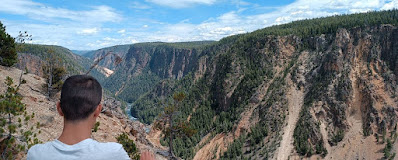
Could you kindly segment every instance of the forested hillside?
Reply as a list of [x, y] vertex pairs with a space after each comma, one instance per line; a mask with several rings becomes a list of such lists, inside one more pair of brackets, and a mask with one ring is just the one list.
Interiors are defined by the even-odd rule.
[[[132, 114], [146, 123], [151, 123], [162, 110], [162, 105], [175, 91], [184, 91], [187, 95], [179, 116], [180, 120], [187, 120], [198, 131], [192, 138], [176, 138], [174, 143], [176, 156], [187, 159], [211, 159], [216, 158], [261, 159], [265, 158], [311, 156], [327, 158], [335, 157], [337, 153], [344, 157], [354, 157], [355, 153], [363, 157], [379, 157], [384, 155], [375, 149], [384, 149], [385, 143], [376, 143], [371, 140], [381, 137], [396, 137], [397, 114], [396, 101], [396, 58], [398, 53], [396, 39], [398, 35], [398, 10], [336, 16], [298, 21], [287, 24], [269, 27], [251, 33], [227, 37], [213, 44], [194, 50], [163, 49], [167, 55], [164, 59], [162, 54], [156, 54], [159, 49], [155, 48], [153, 53], [140, 47], [130, 49], [125, 62], [135, 62], [125, 66], [124, 73], [148, 73], [149, 77], [137, 80], [130, 78], [133, 82], [146, 81], [155, 86], [149, 93], [134, 95], [143, 90], [135, 88], [128, 91], [133, 97]], [[344, 153], [336, 146], [347, 145], [355, 137], [366, 144], [356, 144], [357, 148], [348, 149], [351, 153]], [[157, 56], [162, 57], [154, 67], [150, 61], [157, 60]], [[170, 65], [187, 63], [181, 66], [170, 69]], [[151, 70], [146, 70], [141, 66], [149, 64]], [[375, 145], [374, 149], [365, 149], [370, 145]], [[161, 82], [158, 78], [170, 78]], [[283, 147], [291, 148], [284, 152]], [[116, 81], [114, 85], [124, 84]], [[169, 62], [167, 57], [173, 57]]]
[[[397, 150], [398, 100], [397, 76], [398, 72], [398, 10], [390, 10], [303, 20], [269, 27], [245, 34], [241, 34], [224, 38], [219, 41], [210, 41], [171, 43], [154, 42], [115, 46], [86, 53], [86, 58], [72, 54], [68, 49], [56, 46], [49, 46], [21, 44], [18, 67], [22, 69], [27, 68], [30, 72], [40, 75], [42, 71], [41, 67], [51, 54], [59, 59], [70, 74], [83, 73], [98, 59], [110, 52], [116, 53], [105, 58], [92, 73], [111, 94], [131, 104], [131, 114], [143, 123], [152, 124], [167, 105], [172, 104], [174, 93], [181, 92], [186, 94], [178, 109], [175, 121], [188, 123], [195, 131], [192, 137], [173, 137], [174, 155], [184, 159], [299, 159], [305, 157], [316, 159], [394, 159]], [[158, 136], [149, 140], [156, 148], [163, 148], [160, 143], [167, 147], [168, 139]], [[148, 135], [159, 135], [157, 129], [152, 128]], [[117, 55], [123, 59], [120, 64], [114, 63]]]
[[[92, 60], [93, 61], [95, 61], [104, 56], [109, 52], [111, 52], [121, 57], [125, 57], [125, 56], [132, 45], [116, 45], [118, 46], [114, 46], [100, 49], [94, 51], [90, 51], [82, 55]], [[111, 70], [113, 70], [115, 69], [117, 65], [115, 65], [114, 60], [115, 60], [115, 56], [107, 56], [103, 60], [99, 62], [99, 65], [107, 68]]]
[[[25, 44], [17, 44], [18, 52], [18, 62], [16, 65], [16, 67], [22, 70], [28, 69], [28, 72], [41, 76], [44, 75], [43, 71], [43, 67], [49, 63], [57, 64], [65, 68], [68, 75], [78, 74], [82, 74], [86, 72], [90, 68], [93, 63], [93, 61], [87, 58], [77, 55], [73, 53], [68, 49], [60, 46], [47, 45]], [[105, 77], [100, 71], [95, 69], [90, 73], [98, 79], [103, 81]]]
[[122, 63], [115, 68], [115, 72], [108, 78], [104, 81], [104, 86], [118, 97], [130, 103], [131, 103], [138, 99], [139, 97], [153, 89], [155, 85], [162, 81], [170, 78], [174, 80], [180, 79], [193, 70], [199, 54], [203, 47], [214, 42], [203, 41], [205, 42], [194, 42], [172, 43], [144, 43], [132, 45], [126, 54], [120, 56], [124, 56]]

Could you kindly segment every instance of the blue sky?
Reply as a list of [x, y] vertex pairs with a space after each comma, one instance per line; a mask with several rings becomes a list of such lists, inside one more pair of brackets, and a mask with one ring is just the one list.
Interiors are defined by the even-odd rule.
[[363, 12], [374, 10], [382, 10], [398, 8], [398, 0], [99, 0], [95, 1], [77, 0], [0, 0], [0, 20], [7, 28], [7, 32], [16, 37], [19, 31], [26, 31], [32, 35], [33, 40], [28, 43], [58, 45], [77, 50], [92, 50], [114, 45], [156, 41], [171, 42], [209, 40], [218, 40], [224, 37], [236, 34], [246, 33], [272, 25], [285, 23], [301, 19], [343, 14]]

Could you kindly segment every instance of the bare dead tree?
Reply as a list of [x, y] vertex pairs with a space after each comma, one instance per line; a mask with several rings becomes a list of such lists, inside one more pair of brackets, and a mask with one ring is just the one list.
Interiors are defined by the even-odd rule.
[[122, 58], [116, 54], [111, 51], [109, 51], [104, 55], [102, 56], [94, 62], [94, 63], [85, 74], [88, 75], [91, 71], [94, 68], [98, 66], [99, 62], [100, 62], [108, 56], [111, 55], [115, 56], [115, 62], [114, 60], [115, 65], [117, 65], [121, 63], [122, 62]]
[[54, 93], [58, 92], [60, 90], [63, 83], [63, 78], [66, 73], [66, 70], [64, 66], [63, 67], [62, 59], [58, 57], [55, 55], [55, 51], [53, 49], [49, 49], [47, 53], [48, 53], [45, 61], [45, 65], [42, 66], [44, 76], [47, 80], [47, 84], [44, 86], [45, 90], [46, 88], [48, 100], [52, 97]]
[[175, 119], [178, 114], [179, 114], [181, 105], [182, 102], [185, 97], [185, 94], [181, 92], [173, 94], [173, 103], [169, 104], [168, 105], [164, 107], [164, 111], [158, 116], [154, 123], [154, 128], [156, 129], [160, 129], [165, 137], [169, 139], [169, 158], [172, 159], [177, 159], [177, 158], [174, 154], [173, 144], [174, 138], [179, 137], [190, 137], [196, 133], [196, 130], [192, 129], [189, 124], [188, 122], [183, 121], [179, 121]]

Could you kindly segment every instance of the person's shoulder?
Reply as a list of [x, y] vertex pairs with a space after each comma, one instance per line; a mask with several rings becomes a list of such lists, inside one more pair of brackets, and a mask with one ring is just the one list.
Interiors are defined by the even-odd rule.
[[28, 152], [32, 151], [36, 151], [45, 150], [50, 146], [52, 145], [53, 141], [51, 141], [41, 144], [36, 144], [31, 147], [28, 151]]
[[101, 142], [95, 141], [96, 145], [100, 147], [106, 149], [104, 148], [109, 149], [111, 148], [112, 149], [119, 149], [123, 147], [121, 144], [114, 142]]
[[110, 152], [119, 152], [124, 151], [124, 149], [122, 145], [118, 143], [114, 142], [102, 142], [94, 141], [95, 145], [97, 149], [103, 151], [103, 153]]
[[115, 142], [97, 142], [96, 140], [96, 148], [102, 152], [103, 154], [108, 155], [112, 155], [113, 157], [117, 157], [117, 159], [129, 159], [127, 152], [124, 150], [123, 145]]
[[27, 159], [37, 159], [37, 157], [40, 157], [42, 153], [43, 153], [49, 150], [49, 148], [53, 142], [54, 141], [49, 141], [51, 142], [47, 142], [43, 144], [39, 144], [33, 145], [33, 146], [29, 148], [27, 155]]

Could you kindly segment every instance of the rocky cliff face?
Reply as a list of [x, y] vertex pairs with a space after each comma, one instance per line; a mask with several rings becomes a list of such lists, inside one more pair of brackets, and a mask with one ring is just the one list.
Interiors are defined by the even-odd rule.
[[129, 71], [132, 76], [139, 76], [144, 69], [148, 68], [152, 72], [158, 76], [162, 78], [169, 78], [180, 79], [186, 74], [191, 71], [196, 62], [196, 58], [198, 54], [198, 50], [194, 48], [178, 48], [164, 44], [155, 44], [151, 45], [149, 42], [149, 45], [144, 45], [137, 44], [132, 46], [129, 51], [126, 55], [123, 63], [119, 67], [119, 69], [128, 69], [126, 72], [127, 75]]
[[[67, 70], [67, 75], [82, 74], [87, 72], [94, 62], [88, 58], [74, 54], [69, 49], [59, 46], [47, 45], [25, 44], [18, 44], [19, 51], [18, 52], [18, 61], [15, 66], [20, 69], [25, 71], [26, 70], [30, 73], [43, 77], [44, 75], [42, 66], [48, 65], [49, 56], [54, 56], [54, 58], [58, 60], [57, 65], [63, 66]], [[105, 78], [110, 76], [114, 72], [102, 66], [98, 66], [92, 70], [90, 74], [97, 78], [101, 82], [103, 82]], [[54, 61], [49, 63], [55, 63]]]
[[39, 57], [34, 55], [28, 54], [20, 54], [22, 53], [18, 54], [18, 62], [16, 66], [18, 68], [22, 70], [28, 69], [29, 72], [39, 76], [44, 76], [42, 66], [46, 63]]
[[[334, 33], [305, 38], [294, 36], [271, 36], [255, 37], [251, 35], [237, 36], [225, 39], [214, 45], [203, 50], [197, 58], [189, 59], [194, 65], [193, 74], [180, 80], [181, 84], [189, 85], [186, 90], [188, 98], [181, 113], [201, 132], [189, 140], [197, 146], [190, 149], [188, 145], [177, 150], [177, 155], [185, 158], [204, 159], [233, 158], [238, 156], [255, 159], [298, 159], [303, 156], [315, 158], [334, 159], [348, 159], [363, 158], [378, 159], [384, 156], [380, 151], [386, 146], [382, 139], [393, 138], [397, 133], [396, 129], [398, 116], [396, 83], [398, 44], [396, 40], [398, 36], [398, 28], [392, 25], [378, 25], [374, 26], [339, 29]], [[155, 62], [165, 68], [152, 70], [161, 76], [178, 78], [178, 72], [171, 71], [170, 66], [184, 66], [191, 51], [180, 51], [170, 50], [168, 56], [160, 58]], [[141, 98], [135, 103], [135, 107], [141, 109], [142, 115], [160, 111], [144, 105], [154, 106], [150, 99], [158, 101], [170, 94], [172, 90], [163, 84]], [[179, 52], [187, 56], [175, 59]], [[171, 88], [180, 88], [174, 82]], [[188, 152], [196, 156], [186, 156]], [[182, 143], [188, 140], [180, 139]], [[185, 71], [180, 67], [179, 71]]]
[[198, 53], [197, 49], [183, 49], [173, 48], [169, 47], [171, 48], [164, 48], [156, 50], [153, 56], [154, 57], [149, 64], [152, 71], [158, 75], [163, 78], [171, 78], [180, 79], [189, 72], [192, 71], [193, 67], [197, 61], [196, 57]]
[[[118, 46], [114, 46], [106, 48], [99, 49], [94, 51], [90, 51], [84, 54], [83, 56], [91, 59], [93, 62], [97, 60], [105, 55], [109, 52], [111, 52], [116, 55], [117, 55], [120, 57], [125, 57], [125, 56], [132, 45], [116, 45]], [[100, 66], [113, 70], [115, 69], [117, 65], [114, 62], [116, 57], [113, 55], [109, 55], [99, 63]]]
[[160, 43], [144, 43], [142, 44], [134, 44], [125, 55], [121, 64], [116, 67], [114, 74], [107, 79], [104, 86], [107, 88], [117, 96], [131, 103], [138, 99], [142, 95], [154, 88], [154, 86], [162, 80], [171, 79], [177, 80], [182, 78], [194, 69], [200, 49], [191, 46], [185, 47], [178, 46], [178, 43], [174, 44]]
[[[374, 138], [386, 133], [395, 134], [394, 128], [397, 124], [397, 112], [395, 95], [397, 91], [390, 86], [396, 83], [395, 75], [392, 69], [395, 63], [384, 58], [388, 55], [392, 58], [398, 53], [391, 48], [396, 48], [397, 44], [392, 41], [396, 36], [397, 30], [396, 26], [386, 25], [379, 26], [338, 30], [335, 35], [315, 37], [315, 45], [316, 49], [309, 53], [311, 61], [307, 62], [307, 73], [304, 74], [306, 78], [306, 93], [304, 99], [304, 107], [302, 111], [302, 115], [298, 121], [298, 125], [295, 130], [295, 138], [304, 139], [310, 139], [307, 142], [298, 140], [294, 144], [302, 147], [295, 147], [304, 153], [312, 155], [311, 149], [318, 153], [329, 153], [326, 158], [332, 159], [338, 157], [351, 159], [357, 156], [367, 158], [380, 158], [376, 148], [380, 148], [380, 144], [372, 141]], [[343, 148], [335, 147], [341, 144], [348, 145], [350, 148], [342, 154]], [[362, 141], [366, 141], [367, 144], [352, 143], [353, 139]], [[359, 147], [355, 149], [350, 146], [357, 146]], [[373, 146], [373, 148], [368, 148], [365, 146]], [[323, 144], [319, 147], [315, 144]]]
[[[67, 70], [68, 74], [80, 74], [88, 70], [88, 68], [94, 63], [87, 58], [74, 54], [68, 49], [60, 46], [47, 45], [25, 44], [18, 44], [19, 51], [18, 56], [18, 62], [16, 65], [16, 67], [22, 70], [26, 69], [31, 73], [35, 74], [39, 76], [43, 76], [42, 69], [43, 65], [46, 65], [48, 60], [50, 56], [54, 56], [54, 60], [55, 59], [59, 60], [59, 62], [49, 62], [52, 63], [61, 63], [57, 65], [63, 66]], [[96, 72], [98, 78], [103, 78], [97, 73], [99, 72], [95, 70], [91, 73]]]

